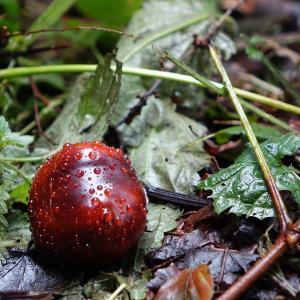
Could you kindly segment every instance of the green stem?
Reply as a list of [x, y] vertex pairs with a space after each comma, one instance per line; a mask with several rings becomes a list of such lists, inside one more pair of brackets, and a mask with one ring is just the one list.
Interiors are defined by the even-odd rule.
[[205, 15], [201, 14], [203, 15], [196, 15], [196, 16], [182, 22], [166, 29], [153, 34], [149, 36], [148, 36], [142, 40], [138, 41], [133, 49], [123, 57], [120, 57], [120, 58], [124, 64], [125, 63], [132, 57], [142, 49], [148, 45], [152, 44], [153, 42], [171, 34], [198, 23], [211, 16]]
[[[169, 60], [173, 63], [179, 68], [191, 76], [205, 87], [211, 91], [212, 92], [221, 95], [225, 95], [226, 93], [222, 87], [223, 86], [216, 85], [212, 82], [207, 79], [203, 76], [200, 75], [188, 66], [168, 53], [169, 52], [164, 51], [163, 53], [160, 53], [161, 56]], [[249, 110], [255, 113], [261, 117], [278, 126], [281, 127], [286, 130], [291, 131], [293, 130], [286, 124], [280, 120], [249, 103], [241, 99], [240, 98], [241, 103]]]
[[244, 108], [245, 107], [248, 110], [255, 113], [256, 114], [262, 118], [269, 121], [269, 122], [282, 128], [287, 131], [294, 132], [292, 128], [290, 126], [279, 119], [267, 113], [261, 109], [247, 102], [240, 98], [239, 97], [240, 102]]
[[122, 283], [111, 295], [108, 299], [108, 300], [112, 300], [116, 299], [116, 298], [122, 291], [124, 289], [128, 286], [127, 285], [126, 283]]
[[[0, 79], [4, 79], [34, 75], [56, 73], [71, 73], [94, 72], [97, 66], [97, 65], [72, 64], [70, 65], [51, 65], [45, 66], [23, 67], [0, 70]], [[128, 67], [124, 66], [122, 70], [123, 74], [137, 76], [167, 80], [196, 85], [204, 88], [208, 88], [204, 84], [198, 81], [191, 76], [174, 73], [134, 67]], [[275, 99], [251, 92], [243, 90], [238, 88], [234, 88], [235, 93], [239, 96], [252, 101], [270, 106], [279, 109], [300, 115], [300, 107], [295, 106]], [[223, 84], [207, 80], [213, 85], [218, 88], [222, 88]]]
[[269, 189], [272, 199], [275, 211], [278, 218], [281, 232], [284, 232], [287, 228], [288, 224], [291, 224], [291, 221], [289, 217], [284, 203], [279, 192], [276, 184], [272, 174], [262, 151], [241, 104], [232, 86], [231, 82], [223, 65], [219, 56], [214, 48], [211, 45], [209, 48], [211, 56], [218, 70], [222, 77], [225, 86], [233, 105], [239, 116], [241, 122], [243, 126], [257, 159]]
[[1, 163], [10, 162], [21, 162], [34, 162], [41, 161], [46, 159], [50, 156], [56, 152], [57, 151], [54, 151], [46, 155], [33, 157], [0, 157], [0, 161]]

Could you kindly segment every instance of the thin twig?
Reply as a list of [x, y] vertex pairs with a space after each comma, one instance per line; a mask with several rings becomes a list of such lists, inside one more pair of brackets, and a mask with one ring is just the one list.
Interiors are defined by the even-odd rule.
[[112, 300], [116, 299], [116, 298], [122, 291], [124, 289], [128, 286], [127, 285], [126, 283], [122, 283], [111, 295], [108, 299], [108, 300]]
[[209, 43], [214, 35], [219, 31], [221, 27], [227, 19], [238, 7], [242, 4], [243, 0], [239, 0], [233, 7], [228, 8], [224, 14], [218, 19], [218, 21], [211, 26], [208, 31], [204, 37], [204, 41]]
[[41, 100], [44, 105], [48, 106], [50, 103], [48, 99], [42, 94], [35, 83], [35, 82], [31, 76], [29, 78], [31, 87], [34, 95], [34, 97], [37, 101], [38, 99]]
[[237, 96], [233, 89], [231, 82], [217, 52], [213, 46], [209, 46], [210, 53], [213, 60], [218, 70], [222, 77], [225, 86], [234, 107], [238, 114], [247, 136], [255, 154], [269, 189], [273, 203], [274, 208], [279, 222], [280, 230], [282, 232], [286, 230], [288, 225], [292, 223], [289, 217], [284, 203], [278, 190], [276, 183], [261, 149], [254, 133], [249, 122], [247, 117]]
[[10, 33], [8, 34], [8, 38], [18, 36], [28, 36], [30, 35], [43, 33], [54, 32], [74, 31], [81, 30], [93, 30], [97, 31], [113, 33], [121, 35], [125, 35], [125, 36], [133, 38], [136, 40], [139, 38], [135, 36], [118, 30], [100, 27], [94, 26], [72, 26], [72, 27], [52, 28], [48, 28], [36, 30], [25, 32], [16, 32]]
[[54, 145], [55, 144], [47, 135], [44, 131], [41, 124], [40, 119], [38, 105], [38, 99], [39, 99], [48, 106], [49, 102], [46, 98], [46, 97], [42, 95], [42, 94], [38, 89], [32, 77], [31, 76], [29, 77], [30, 85], [31, 85], [34, 96], [34, 117], [35, 121], [38, 131], [38, 133], [46, 138], [50, 143]]

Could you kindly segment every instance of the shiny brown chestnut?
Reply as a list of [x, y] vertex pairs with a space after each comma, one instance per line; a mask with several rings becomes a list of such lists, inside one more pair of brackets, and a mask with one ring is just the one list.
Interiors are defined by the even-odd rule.
[[118, 261], [136, 244], [144, 231], [146, 224], [147, 205], [146, 196], [143, 186], [138, 179], [128, 158], [123, 154], [121, 150], [110, 147], [98, 141], [73, 144], [65, 144], [63, 148], [47, 160], [38, 170], [33, 180], [29, 198], [29, 215], [33, 239], [38, 250], [45, 256], [63, 263], [91, 266], [98, 265], [109, 265]]

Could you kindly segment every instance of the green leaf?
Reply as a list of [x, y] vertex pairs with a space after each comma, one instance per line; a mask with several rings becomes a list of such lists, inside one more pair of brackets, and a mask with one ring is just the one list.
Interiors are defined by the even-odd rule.
[[19, 136], [11, 133], [11, 131], [7, 122], [3, 116], [0, 116], [0, 150], [1, 150], [7, 146], [11, 145], [15, 146], [20, 147], [24, 146], [19, 142], [18, 139]]
[[[126, 31], [134, 35], [139, 37], [138, 42], [123, 36], [118, 44], [118, 58], [127, 65], [138, 67], [144, 67], [154, 69], [160, 69], [158, 57], [154, 53], [153, 46], [170, 51], [175, 57], [180, 57], [185, 53], [193, 48], [194, 33], [204, 36], [210, 26], [215, 23], [214, 17], [218, 13], [213, 5], [207, 5], [203, 1], [193, 0], [189, 1], [175, 0], [164, 1], [162, 0], [152, 0], [145, 3], [142, 9], [136, 12], [132, 18]], [[131, 79], [127, 76], [123, 76], [119, 100], [116, 106], [116, 112], [112, 118], [113, 124], [118, 124], [128, 112], [130, 108], [137, 102], [136, 95], [141, 94], [153, 84], [153, 80], [143, 80], [137, 77]], [[199, 104], [199, 97], [199, 88], [182, 84], [168, 82], [162, 82], [160, 91], [164, 94], [169, 96], [175, 90], [180, 92], [188, 101]], [[187, 57], [185, 62], [199, 70], [209, 73], [209, 69], [210, 61], [206, 51], [202, 51], [198, 49], [195, 55], [191, 57]], [[235, 51], [235, 45], [229, 37], [221, 31], [214, 37], [214, 41], [222, 51], [225, 57], [230, 57]]]
[[43, 14], [41, 14], [38, 18], [30, 27], [29, 31], [31, 31], [43, 29], [48, 28], [58, 21], [63, 14], [78, 0], [53, 0], [51, 4], [48, 7]]
[[19, 1], [15, 0], [1, 0], [0, 3], [0, 10], [1, 12], [5, 12], [5, 14], [1, 16], [0, 21], [0, 26], [7, 26], [10, 31], [14, 31], [19, 30], [20, 26], [20, 19], [21, 21], [20, 14], [21, 10]]
[[18, 202], [23, 203], [27, 205], [28, 192], [30, 187], [30, 183], [27, 181], [25, 181], [23, 182], [15, 187], [14, 187], [10, 193], [10, 197], [14, 199], [15, 202]]
[[[99, 64], [95, 73], [93, 76], [85, 75], [80, 77], [75, 84], [62, 111], [50, 127], [47, 129], [46, 134], [54, 141], [56, 145], [61, 145], [67, 142], [72, 143], [84, 140], [91, 140], [100, 139], [106, 130], [117, 99], [121, 82], [121, 63], [115, 60], [111, 54], [106, 57], [104, 62]], [[48, 147], [53, 149], [53, 145], [42, 136], [36, 145], [43, 147]], [[112, 61], [115, 61], [116, 67], [116, 71], [112, 71], [111, 67]]]
[[[272, 127], [260, 124], [254, 123], [252, 123], [251, 126], [255, 134], [255, 135], [259, 141], [264, 141], [270, 138], [273, 138], [280, 137], [282, 133], [276, 129]], [[246, 136], [245, 132], [242, 126], [233, 126], [221, 130], [217, 132], [216, 131], [215, 138], [217, 143], [219, 144], [223, 144], [227, 142], [232, 138], [230, 137], [237, 135], [242, 135], [243, 137], [247, 137]]]
[[[24, 147], [26, 143], [32, 142], [32, 137], [28, 136], [21, 136], [15, 133], [12, 133], [7, 122], [3, 116], [0, 116], [0, 150], [1, 154], [0, 159], [0, 240], [4, 238], [7, 225], [7, 222], [4, 216], [8, 211], [7, 208], [8, 201], [10, 198], [9, 192], [17, 185], [20, 184], [20, 178], [16, 171], [9, 166], [11, 165], [4, 163], [6, 162], [1, 161], [1, 156], [3, 157], [12, 156], [19, 152], [14, 149], [16, 147]], [[22, 149], [24, 153], [25, 150]]]
[[[220, 213], [226, 210], [237, 215], [253, 216], [261, 219], [274, 216], [274, 211], [271, 199], [261, 171], [250, 145], [238, 158], [233, 165], [218, 172], [210, 176], [205, 180], [200, 182], [198, 189], [213, 190], [211, 196], [214, 200], [214, 207], [216, 212]], [[300, 147], [300, 137], [291, 134], [290, 134], [268, 140], [261, 145], [262, 149], [275, 180], [279, 191], [286, 190], [291, 191], [295, 198], [298, 204], [300, 204], [300, 179], [297, 174], [298, 170], [290, 166], [284, 166], [281, 160], [284, 156], [293, 155]]]
[[139, 241], [136, 255], [135, 260], [135, 264], [134, 268], [137, 272], [141, 272], [144, 267], [144, 255], [150, 251], [161, 246], [165, 233], [175, 229], [177, 224], [176, 221], [182, 214], [181, 210], [177, 208], [165, 205], [153, 203], [150, 202], [148, 205], [147, 224], [147, 229]]
[[206, 128], [201, 124], [185, 116], [175, 112], [175, 105], [167, 100], [162, 100], [151, 97], [143, 108], [140, 115], [133, 120], [130, 125], [123, 125], [119, 127], [121, 138], [124, 144], [128, 146], [131, 161], [141, 180], [150, 185], [168, 190], [190, 194], [194, 192], [194, 187], [198, 182], [200, 178], [197, 172], [205, 166], [209, 161], [209, 157], [203, 149], [202, 144], [194, 146], [193, 149], [183, 149], [183, 146], [195, 140], [206, 133]]
[[146, 251], [146, 253], [160, 246], [164, 237], [164, 233], [168, 232], [174, 229], [177, 225], [176, 221], [182, 214], [180, 210], [176, 208], [174, 208], [160, 204], [149, 203], [147, 220], [148, 218], [147, 230], [140, 240], [138, 247]]

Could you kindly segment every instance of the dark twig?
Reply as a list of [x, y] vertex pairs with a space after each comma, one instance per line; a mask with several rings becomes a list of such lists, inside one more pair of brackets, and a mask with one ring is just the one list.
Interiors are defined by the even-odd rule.
[[73, 26], [71, 27], [53, 28], [49, 28], [31, 31], [25, 32], [19, 32], [9, 33], [7, 37], [8, 38], [10, 38], [16, 36], [28, 36], [34, 34], [46, 33], [51, 32], [61, 32], [68, 31], [87, 30], [93, 30], [97, 31], [113, 33], [127, 36], [128, 37], [134, 38], [136, 40], [139, 38], [135, 36], [118, 30], [100, 27], [94, 26]]
[[228, 255], [228, 248], [226, 247], [223, 255], [222, 260], [221, 268], [218, 280], [218, 288], [219, 288], [224, 276], [224, 272], [227, 259]]
[[151, 201], [156, 202], [160, 202], [174, 204], [181, 206], [179, 207], [188, 208], [201, 208], [205, 206], [210, 203], [209, 199], [202, 198], [195, 196], [191, 196], [175, 192], [167, 191], [159, 188], [148, 186], [145, 187], [145, 188], [147, 195], [150, 199]]
[[280, 234], [273, 246], [263, 258], [257, 261], [251, 269], [241, 277], [217, 299], [221, 300], [230, 300], [237, 299], [259, 278], [290, 248], [295, 248], [300, 240], [300, 219], [295, 223], [291, 225], [291, 221], [284, 203], [278, 190], [275, 181], [251, 127], [240, 103], [233, 89], [229, 78], [218, 54], [214, 48], [210, 45], [210, 54], [215, 63], [217, 68], [221, 75], [226, 89], [238, 114], [257, 159], [267, 184], [272, 199], [275, 212], [279, 222], [279, 226]]
[[34, 95], [34, 117], [38, 132], [38, 134], [39, 134], [45, 137], [50, 143], [54, 145], [55, 144], [46, 134], [43, 129], [41, 125], [39, 114], [38, 103], [38, 99], [39, 99], [44, 102], [45, 100], [47, 106], [49, 103], [45, 96], [42, 95], [38, 89], [32, 77], [30, 76], [29, 78], [31, 87]]
[[30, 82], [31, 86], [34, 96], [35, 99], [37, 99], [41, 100], [43, 104], [47, 106], [49, 105], [49, 101], [40, 91], [34, 81], [32, 77], [30, 77]]
[[210, 27], [207, 32], [202, 38], [200, 37], [195, 36], [195, 40], [194, 42], [195, 46], [202, 47], [207, 47], [209, 44], [211, 40], [218, 32], [224, 23], [227, 19], [243, 2], [243, 0], [240, 0], [239, 2], [232, 7], [226, 10], [226, 12], [219, 18], [217, 22], [216, 22], [211, 26]]

